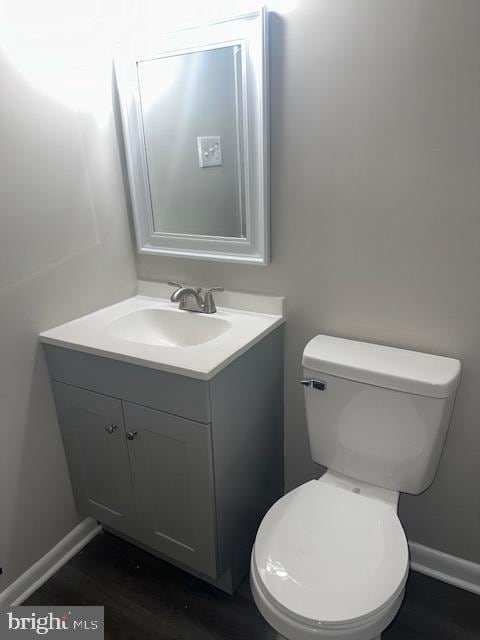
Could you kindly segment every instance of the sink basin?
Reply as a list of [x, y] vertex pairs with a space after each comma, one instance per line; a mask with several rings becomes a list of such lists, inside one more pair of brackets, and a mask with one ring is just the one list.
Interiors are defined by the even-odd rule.
[[171, 287], [160, 283], [139, 282], [140, 294], [40, 333], [40, 341], [61, 348], [66, 348], [139, 366], [151, 368], [203, 380], [209, 380], [251, 346], [284, 322], [283, 311], [284, 300], [280, 297], [228, 292], [222, 293], [224, 306], [218, 305], [215, 314], [205, 314], [180, 310], [170, 301]]
[[106, 332], [115, 337], [134, 343], [171, 347], [187, 347], [207, 343], [222, 335], [231, 328], [231, 322], [211, 315], [159, 308], [146, 308], [129, 313], [113, 321], [105, 327]]

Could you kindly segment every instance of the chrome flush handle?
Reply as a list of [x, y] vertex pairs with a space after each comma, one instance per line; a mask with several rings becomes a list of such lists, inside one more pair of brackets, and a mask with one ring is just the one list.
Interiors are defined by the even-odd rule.
[[319, 380], [310, 378], [308, 378], [300, 380], [300, 384], [301, 384], [306, 387], [311, 389], [323, 391], [326, 390], [327, 384], [323, 381]]

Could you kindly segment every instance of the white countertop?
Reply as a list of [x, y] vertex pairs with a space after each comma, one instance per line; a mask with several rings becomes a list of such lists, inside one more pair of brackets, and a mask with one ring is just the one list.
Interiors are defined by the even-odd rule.
[[[227, 321], [230, 326], [223, 334], [204, 343], [188, 346], [171, 346], [163, 344], [147, 344], [128, 340], [109, 331], [109, 325], [128, 315], [146, 309], [165, 309], [172, 313], [172, 320], [176, 318], [175, 314], [191, 314], [192, 312], [179, 310], [166, 296], [172, 290], [164, 284], [139, 282], [139, 291], [151, 295], [138, 295], [39, 334], [41, 342], [91, 354], [110, 358], [142, 366], [170, 372], [204, 380], [208, 380], [253, 345], [284, 322], [284, 297], [264, 296], [227, 292], [216, 295], [217, 305], [228, 302], [229, 307], [217, 306], [216, 314], [193, 314], [202, 317], [201, 322], [206, 323], [210, 317]], [[252, 308], [262, 309], [256, 313]]]

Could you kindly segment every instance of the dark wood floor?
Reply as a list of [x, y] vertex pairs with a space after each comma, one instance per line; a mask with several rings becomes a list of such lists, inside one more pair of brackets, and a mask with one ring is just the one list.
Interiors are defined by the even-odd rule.
[[[107, 533], [101, 533], [28, 599], [25, 604], [38, 605], [105, 605], [106, 640], [274, 640], [276, 635], [263, 620], [253, 603], [247, 581], [234, 597], [230, 596], [170, 565]], [[397, 618], [383, 635], [381, 640], [480, 640], [480, 597], [416, 573], [412, 572], [408, 583], [406, 597]]]

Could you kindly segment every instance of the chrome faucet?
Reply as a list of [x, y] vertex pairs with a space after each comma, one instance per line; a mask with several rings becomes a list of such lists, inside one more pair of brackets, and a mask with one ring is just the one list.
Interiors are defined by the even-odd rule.
[[168, 284], [177, 288], [172, 294], [170, 300], [173, 302], [179, 302], [179, 309], [208, 314], [215, 313], [217, 309], [215, 303], [213, 296], [213, 292], [219, 291], [217, 292], [223, 291], [223, 287], [214, 287], [206, 290], [203, 299], [202, 296], [202, 289], [200, 288], [187, 287], [181, 284], [173, 282], [169, 282]]

